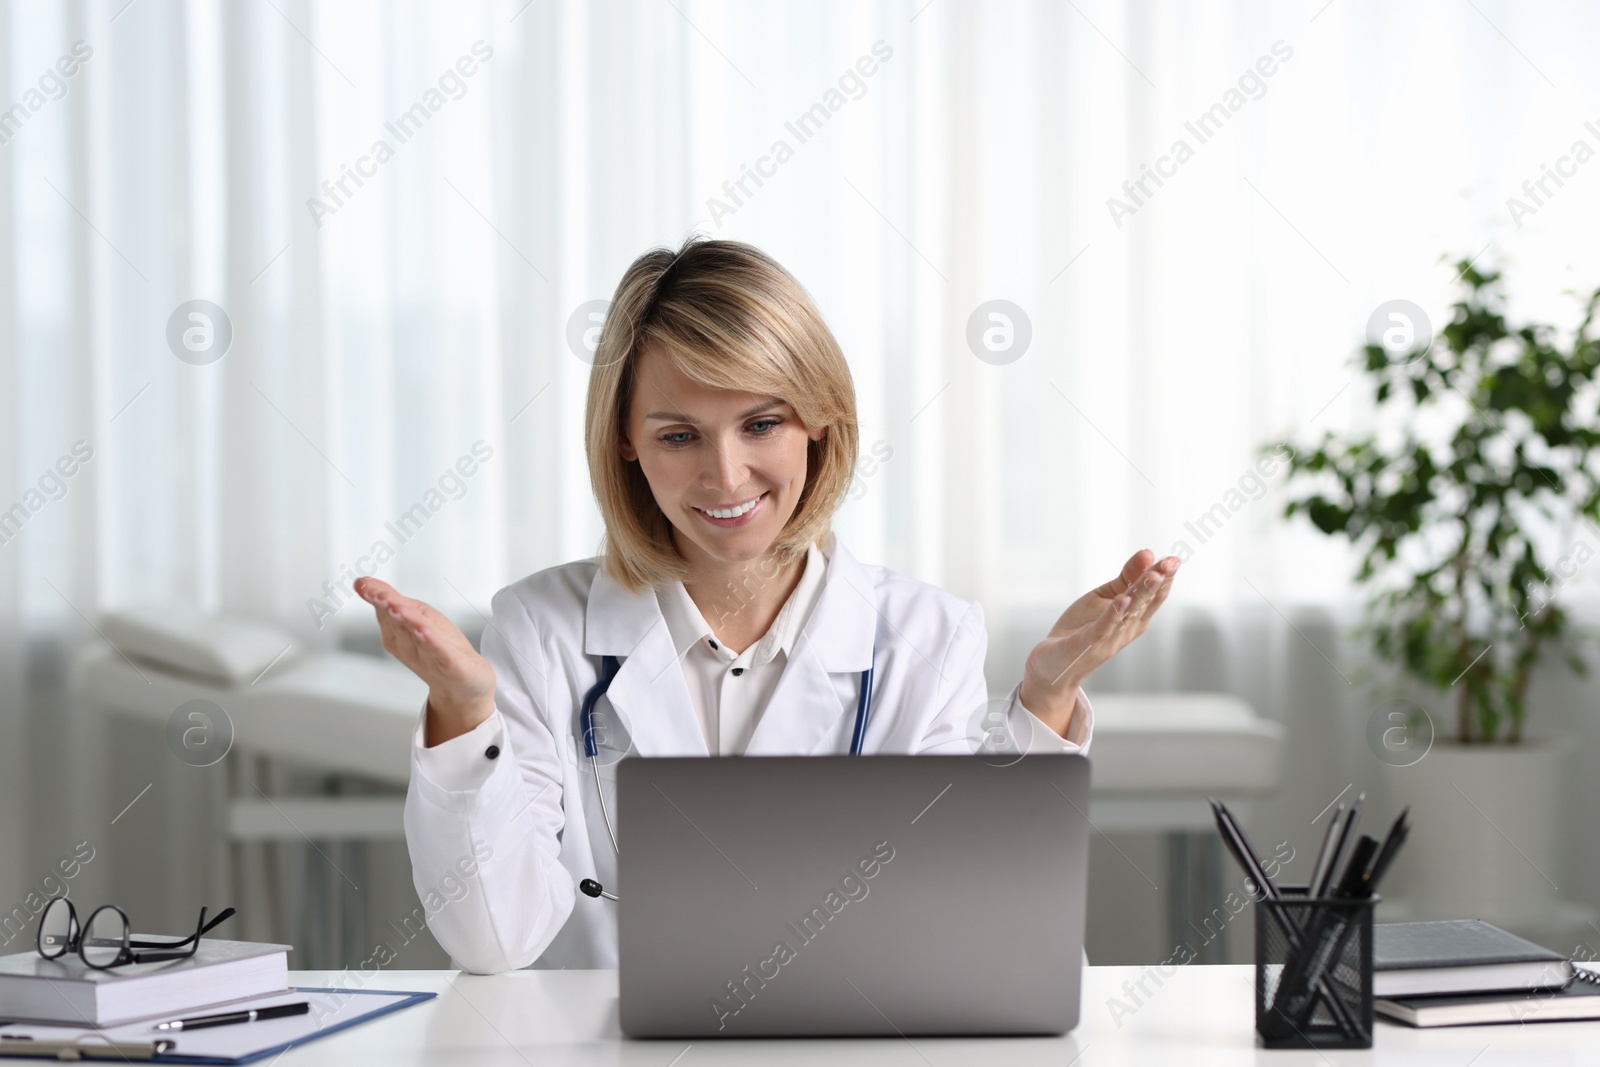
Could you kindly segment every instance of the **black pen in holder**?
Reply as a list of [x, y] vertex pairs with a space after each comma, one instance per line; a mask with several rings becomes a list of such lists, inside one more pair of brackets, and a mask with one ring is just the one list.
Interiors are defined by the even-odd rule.
[[1265, 1048], [1370, 1048], [1374, 1024], [1372, 948], [1373, 911], [1378, 898], [1307, 897], [1308, 886], [1281, 886], [1279, 900], [1258, 899], [1255, 912], [1255, 1026]]

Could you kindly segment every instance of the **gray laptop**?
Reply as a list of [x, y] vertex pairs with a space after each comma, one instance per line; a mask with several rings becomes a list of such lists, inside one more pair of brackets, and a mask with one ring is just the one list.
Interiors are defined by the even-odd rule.
[[630, 1037], [1061, 1034], [1078, 1023], [1088, 847], [1089, 763], [1079, 755], [1031, 755], [1001, 765], [980, 756], [629, 758], [618, 763], [620, 1025]]

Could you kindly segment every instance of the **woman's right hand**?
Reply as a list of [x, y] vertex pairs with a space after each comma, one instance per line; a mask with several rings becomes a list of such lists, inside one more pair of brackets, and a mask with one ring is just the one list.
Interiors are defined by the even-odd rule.
[[492, 665], [473, 648], [465, 636], [448, 618], [424, 602], [402, 596], [389, 584], [371, 577], [361, 577], [352, 585], [356, 593], [374, 606], [382, 634], [382, 646], [430, 687], [423, 742], [429, 748], [467, 732], [488, 719], [494, 711], [495, 675]]

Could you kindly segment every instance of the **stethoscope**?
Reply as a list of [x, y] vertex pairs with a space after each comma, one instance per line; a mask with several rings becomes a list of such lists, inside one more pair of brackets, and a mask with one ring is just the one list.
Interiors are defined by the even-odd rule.
[[[620, 855], [616, 836], [606, 803], [598, 768], [598, 748], [594, 732], [594, 708], [600, 697], [606, 693], [621, 664], [615, 656], [603, 655], [598, 681], [586, 692], [580, 707], [579, 722], [584, 741], [585, 754], [589, 760], [604, 823], [615, 854]], [[862, 673], [856, 714], [849, 752], [853, 756], [861, 755], [870, 712], [873, 668], [870, 664]], [[583, 879], [579, 884], [579, 890], [592, 897], [618, 901], [618, 897], [606, 890], [595, 879]]]

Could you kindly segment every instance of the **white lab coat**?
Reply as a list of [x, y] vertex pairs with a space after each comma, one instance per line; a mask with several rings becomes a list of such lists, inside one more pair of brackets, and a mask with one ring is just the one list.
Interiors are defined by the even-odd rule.
[[[596, 710], [601, 775], [614, 824], [617, 818], [613, 765], [623, 755], [704, 757], [708, 753], [682, 668], [653, 589], [630, 595], [590, 558], [540, 571], [498, 591], [480, 648], [497, 673], [496, 713], [474, 730], [430, 749], [423, 748], [421, 720], [416, 730], [404, 822], [416, 888], [437, 941], [468, 971], [489, 974], [522, 967], [615, 968], [618, 962], [616, 904], [577, 893], [577, 882], [592, 877], [620, 896], [615, 854], [601, 816], [578, 725], [580, 701], [597, 679], [601, 654], [619, 656], [621, 667]], [[1080, 745], [1062, 738], [1017, 702], [1018, 683], [1007, 698], [990, 704], [983, 671], [987, 641], [982, 606], [881, 566], [860, 564], [831, 533], [824, 586], [747, 747], [748, 756], [847, 753], [861, 675], [876, 651], [871, 713], [863, 747], [866, 754], [970, 753], [1003, 712], [1002, 748], [1032, 752], [1086, 752], [1093, 724], [1086, 696]]]

